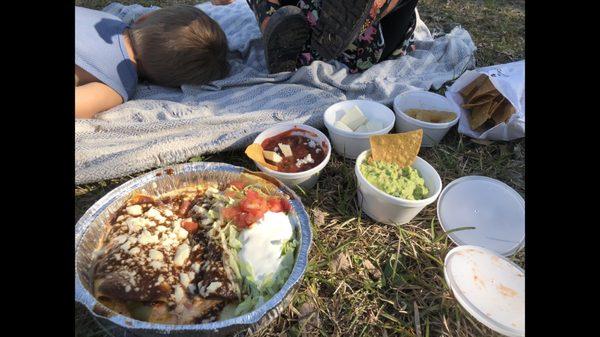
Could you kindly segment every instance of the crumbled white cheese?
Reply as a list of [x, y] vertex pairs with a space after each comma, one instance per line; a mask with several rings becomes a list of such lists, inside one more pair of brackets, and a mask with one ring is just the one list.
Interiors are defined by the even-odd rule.
[[155, 261], [151, 261], [149, 265], [153, 268], [157, 270], [161, 269], [164, 265], [164, 263], [163, 262], [154, 260]]
[[200, 264], [198, 262], [194, 262], [191, 266], [192, 270], [196, 273], [198, 273], [200, 269]]
[[207, 288], [206, 289], [206, 293], [209, 294], [214, 293], [222, 284], [223, 283], [216, 281], [218, 282], [211, 282]]
[[173, 212], [171, 210], [167, 209], [163, 211], [164, 216], [169, 217], [173, 216]]
[[167, 219], [161, 215], [160, 211], [159, 211], [155, 208], [150, 208], [145, 214], [147, 217], [155, 220], [160, 223], [164, 222]]
[[213, 219], [209, 217], [210, 218], [206, 218], [202, 220], [201, 221], [201, 225], [206, 226], [212, 223], [213, 223], [214, 220]]
[[138, 242], [143, 245], [148, 244], [160, 242], [159, 241], [157, 234], [153, 235], [148, 231], [145, 229], [144, 229], [138, 238]]
[[302, 159], [297, 159], [296, 164], [297, 167], [299, 167], [305, 164], [312, 163], [314, 163], [314, 161], [310, 153], [304, 158]]
[[192, 213], [201, 215], [206, 213], [207, 211], [206, 209], [198, 205], [194, 205], [191, 210], [192, 212]]
[[187, 288], [190, 293], [194, 294], [196, 291], [196, 287], [197, 289], [196, 285], [192, 284], [189, 284]]
[[136, 247], [133, 247], [135, 248], [131, 248], [129, 251], [129, 254], [132, 255], [136, 255], [140, 252], [140, 248]]
[[309, 140], [308, 145], [310, 148], [314, 148], [316, 147], [316, 143], [312, 140]]
[[176, 234], [178, 239], [182, 240], [186, 239], [188, 235], [188, 231], [183, 228], [180, 227], [177, 231]]
[[188, 258], [190, 253], [190, 247], [187, 243], [183, 243], [177, 248], [173, 262], [175, 266], [183, 266], [185, 262]]
[[184, 291], [182, 287], [178, 285], [175, 289], [174, 294], [174, 298], [176, 302], [181, 302], [183, 299], [185, 295]]
[[190, 283], [191, 280], [190, 279], [188, 274], [186, 273], [180, 273], [179, 277], [180, 279], [180, 283], [185, 287], [187, 287]]
[[153, 260], [159, 261], [163, 261], [164, 257], [162, 253], [162, 252], [159, 251], [155, 249], [151, 249], [149, 252], [149, 258]]
[[130, 215], [137, 216], [142, 214], [143, 212], [141, 205], [131, 205], [126, 208], [126, 212]]
[[167, 229], [167, 227], [160, 225], [156, 227], [156, 231], [161, 232], [161, 233], [166, 231]]
[[120, 235], [114, 238], [115, 244], [116, 245], [120, 245], [126, 242], [128, 238], [128, 235], [122, 234], [124, 235]]

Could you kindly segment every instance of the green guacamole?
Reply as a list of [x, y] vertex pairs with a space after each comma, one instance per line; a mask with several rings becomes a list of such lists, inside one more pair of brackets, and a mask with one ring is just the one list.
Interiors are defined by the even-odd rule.
[[424, 180], [416, 169], [409, 167], [400, 168], [399, 164], [370, 160], [366, 160], [361, 163], [360, 170], [367, 181], [379, 189], [392, 196], [410, 200], [420, 200], [428, 197], [429, 191], [425, 185]]

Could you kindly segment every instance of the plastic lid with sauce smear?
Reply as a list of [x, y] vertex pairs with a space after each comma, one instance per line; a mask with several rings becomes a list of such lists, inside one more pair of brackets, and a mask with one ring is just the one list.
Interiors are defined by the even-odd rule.
[[462, 229], [447, 233], [451, 240], [458, 245], [474, 245], [486, 248], [505, 256], [513, 255], [525, 245], [525, 201], [515, 190], [502, 182], [491, 178], [480, 176], [466, 176], [455, 180], [444, 188], [439, 197], [437, 207], [437, 215], [443, 229], [447, 232], [463, 227], [474, 227], [474, 229]]
[[516, 337], [525, 335], [525, 275], [523, 269], [504, 257], [490, 250], [481, 247], [465, 245], [454, 248], [447, 254], [444, 264], [444, 273], [446, 281], [460, 304], [476, 319], [491, 329], [506, 336]]

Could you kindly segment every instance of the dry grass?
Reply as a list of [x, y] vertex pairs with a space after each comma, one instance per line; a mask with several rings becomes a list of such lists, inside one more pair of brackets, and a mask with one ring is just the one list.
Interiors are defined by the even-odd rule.
[[[471, 336], [498, 336], [476, 321], [459, 306], [445, 283], [443, 275], [443, 258], [454, 245], [445, 236], [438, 223], [435, 205], [429, 206], [407, 225], [391, 226], [378, 224], [361, 214], [354, 199], [356, 191], [353, 169], [354, 162], [334, 155], [325, 169], [317, 187], [302, 195], [303, 202], [312, 217], [314, 241], [306, 274], [292, 303], [276, 322], [263, 331], [257, 332], [257, 336]], [[431, 28], [445, 31], [459, 23], [471, 33], [479, 49], [477, 54], [478, 66], [506, 62], [524, 57], [524, 3], [520, 1], [441, 1], [423, 0], [419, 6], [422, 18]], [[445, 185], [458, 177], [475, 174], [488, 176], [505, 182], [523, 195], [525, 191], [524, 170], [525, 141], [495, 143], [488, 146], [477, 144], [460, 135], [453, 129], [438, 147], [421, 150], [420, 155], [437, 169]], [[107, 192], [130, 178], [126, 177], [98, 183], [76, 187], [76, 220], [97, 200]], [[76, 336], [106, 336], [82, 307], [77, 307]], [[252, 168], [251, 162], [239, 151], [195, 158], [191, 160], [221, 161]], [[99, 9], [109, 1], [79, 1], [75, 3]], [[518, 264], [524, 267], [525, 252], [521, 252], [512, 258]], [[138, 1], [138, 3], [163, 5], [179, 1]]]

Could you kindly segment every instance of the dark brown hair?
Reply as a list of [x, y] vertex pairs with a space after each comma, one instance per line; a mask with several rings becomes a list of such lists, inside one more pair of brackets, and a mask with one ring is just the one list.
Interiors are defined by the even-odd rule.
[[134, 23], [130, 29], [130, 36], [140, 72], [142, 76], [155, 83], [161, 85], [175, 87], [185, 84], [200, 85], [225, 77], [229, 71], [229, 66], [226, 59], [228, 48], [226, 36], [220, 26], [211, 18], [198, 8], [184, 5], [177, 5], [154, 11]]

